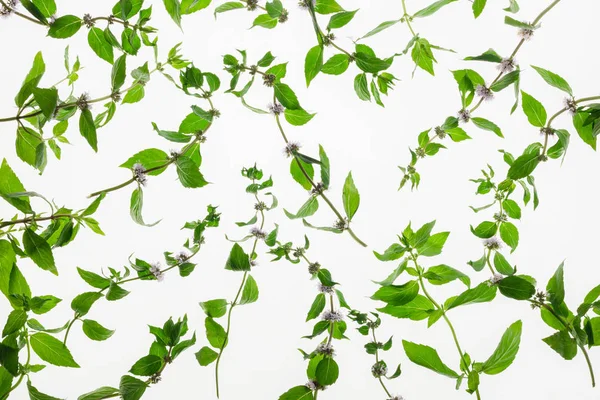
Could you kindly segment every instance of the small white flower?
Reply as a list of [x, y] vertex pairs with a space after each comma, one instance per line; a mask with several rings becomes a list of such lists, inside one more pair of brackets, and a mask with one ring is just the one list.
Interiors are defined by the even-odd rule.
[[321, 317], [323, 321], [337, 322], [342, 321], [344, 318], [343, 314], [341, 311], [337, 310], [332, 311], [328, 310], [323, 313]]
[[147, 182], [147, 175], [145, 167], [140, 163], [136, 163], [135, 165], [134, 163], [132, 170], [134, 175], [134, 179], [140, 184], [144, 186]]
[[332, 294], [334, 293], [334, 289], [332, 286], [328, 286], [324, 285], [321, 283], [319, 283], [318, 288], [318, 289], [321, 293], [328, 294]]
[[269, 111], [273, 114], [276, 115], [278, 115], [284, 112], [285, 110], [283, 106], [279, 103], [275, 102], [274, 104], [272, 103], [271, 102], [268, 106]]
[[396, 395], [392, 397], [387, 400], [406, 400], [403, 396], [399, 395]]
[[153, 264], [152, 264], [149, 270], [149, 271], [159, 282], [164, 280], [164, 276], [162, 272], [160, 263], [155, 263]]
[[497, 284], [504, 279], [504, 276], [500, 274], [496, 273], [495, 273], [492, 278], [488, 281], [488, 286], [492, 286]]
[[254, 236], [259, 239], [264, 239], [266, 238], [267, 234], [266, 232], [257, 227], [253, 227], [250, 231], [251, 235]]
[[470, 111], [466, 109], [462, 109], [458, 112], [458, 116], [461, 121], [466, 123], [470, 121], [471, 115]]
[[505, 58], [499, 63], [497, 67], [503, 74], [508, 73], [512, 71], [516, 68], [517, 64], [515, 60], [512, 58]]
[[289, 142], [284, 149], [284, 153], [288, 158], [293, 156], [298, 152], [301, 147], [300, 143], [294, 142]]
[[174, 259], [176, 260], [178, 264], [180, 264], [186, 261], [189, 257], [189, 255], [184, 251], [180, 251], [174, 255]]
[[524, 40], [528, 41], [529, 40], [533, 37], [534, 33], [534, 30], [530, 29], [523, 28], [518, 31], [518, 35]]
[[574, 115], [577, 111], [577, 103], [576, 103], [574, 98], [570, 97], [572, 98], [565, 98], [563, 102], [565, 110], [566, 109], [572, 115]]
[[483, 241], [485, 247], [490, 250], [497, 250], [501, 248], [502, 248], [502, 244], [498, 238], [494, 236]]
[[492, 100], [494, 97], [492, 90], [487, 87], [483, 85], [477, 85], [476, 90], [475, 90], [477, 95], [486, 101]]
[[320, 344], [319, 344], [316, 350], [317, 353], [331, 357], [335, 356], [335, 351], [332, 345], [327, 343], [322, 343]]

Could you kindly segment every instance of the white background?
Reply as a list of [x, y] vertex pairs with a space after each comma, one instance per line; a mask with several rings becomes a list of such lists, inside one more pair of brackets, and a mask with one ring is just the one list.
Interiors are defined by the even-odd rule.
[[[319, 142], [328, 152], [333, 169], [330, 196], [341, 209], [341, 190], [346, 173], [351, 169], [362, 200], [353, 228], [370, 246], [362, 249], [348, 237], [306, 230], [299, 221], [288, 221], [280, 208], [268, 214], [268, 228], [279, 222], [281, 240], [300, 242], [306, 232], [313, 243], [308, 256], [330, 269], [353, 307], [366, 311], [380, 306], [368, 298], [377, 287], [369, 281], [383, 279], [397, 264], [376, 261], [371, 250], [383, 251], [411, 219], [416, 226], [436, 218], [438, 229], [452, 231], [442, 256], [426, 261], [428, 265], [447, 264], [471, 274], [475, 284], [488, 278], [485, 272], [475, 274], [465, 262], [480, 257], [481, 243], [468, 229], [492, 213], [473, 214], [468, 205], [483, 205], [489, 199], [474, 195], [475, 185], [468, 182], [489, 162], [501, 175], [506, 172], [498, 148], [520, 153], [527, 144], [539, 139], [539, 132], [528, 124], [520, 109], [511, 117], [512, 91], [507, 89], [477, 112], [502, 126], [506, 140], [468, 125], [467, 130], [474, 140], [457, 144], [448, 141], [449, 150], [418, 164], [424, 181], [418, 191], [396, 191], [401, 175], [396, 166], [408, 163], [408, 146], [415, 146], [417, 134], [458, 111], [460, 101], [450, 69], [475, 68], [488, 80], [497, 74], [493, 65], [461, 61], [463, 56], [479, 54], [491, 47], [507, 56], [517, 43], [516, 29], [503, 24], [505, 1], [490, 1], [482, 17], [473, 21], [470, 1], [455, 2], [431, 17], [415, 21], [414, 28], [433, 43], [457, 50], [457, 54], [438, 52], [435, 78], [419, 70], [411, 80], [412, 64], [408, 57], [398, 57], [390, 71], [402, 80], [385, 101], [386, 109], [359, 100], [353, 91], [354, 65], [341, 77], [318, 75], [309, 89], [305, 89], [302, 60], [315, 41], [309, 16], [289, 0], [290, 21], [274, 30], [248, 29], [255, 15], [242, 10], [224, 14], [215, 22], [211, 8], [184, 18], [183, 33], [170, 21], [160, 1], [155, 1], [152, 25], [161, 28], [161, 54], [180, 41], [186, 54], [201, 70], [217, 72], [226, 87], [229, 77], [221, 68], [221, 55], [247, 48], [250, 60], [257, 60], [270, 49], [280, 62], [289, 61], [287, 81], [296, 91], [305, 108], [319, 113], [306, 127], [287, 128], [289, 137], [301, 142], [306, 153], [316, 155]], [[223, 215], [220, 229], [207, 232], [207, 245], [197, 258], [198, 268], [186, 280], [172, 273], [162, 282], [135, 282], [127, 287], [133, 293], [117, 303], [99, 301], [88, 316], [117, 331], [108, 342], [91, 342], [76, 325], [68, 345], [81, 369], [50, 367], [32, 377], [35, 386], [46, 393], [70, 399], [100, 386], [115, 386], [136, 360], [146, 354], [152, 340], [147, 327], [187, 313], [191, 329], [197, 330], [198, 344], [166, 369], [161, 383], [148, 389], [146, 399], [214, 399], [214, 369], [199, 367], [192, 353], [206, 344], [200, 300], [233, 297], [242, 275], [222, 269], [231, 245], [223, 236], [241, 237], [247, 232], [233, 224], [252, 216], [253, 198], [243, 192], [247, 182], [238, 171], [256, 162], [273, 178], [281, 206], [296, 211], [307, 195], [288, 175], [288, 161], [282, 154], [282, 141], [272, 118], [247, 111], [234, 96], [220, 93], [213, 100], [222, 113], [202, 148], [204, 177], [215, 184], [195, 190], [181, 188], [173, 170], [151, 179], [145, 193], [145, 220], [164, 219], [154, 229], [134, 225], [128, 214], [130, 188], [108, 195], [96, 216], [106, 234], [105, 238], [83, 230], [75, 242], [55, 252], [60, 277], [42, 271], [27, 259], [19, 262], [35, 294], [53, 294], [65, 300], [52, 312], [39, 319], [47, 326], [59, 326], [71, 317], [70, 299], [89, 288], [77, 275], [76, 266], [98, 272], [107, 266], [122, 267], [131, 253], [146, 260], [161, 260], [163, 250], [178, 251], [188, 233], [179, 230], [185, 221], [204, 217], [206, 204], [218, 204]], [[234, 310], [232, 334], [222, 362], [222, 399], [275, 399], [290, 387], [305, 383], [305, 364], [296, 348], [310, 349], [318, 342], [299, 339], [313, 328], [303, 320], [317, 291], [304, 266], [270, 262], [261, 247], [258, 267], [253, 272], [260, 288], [259, 302]], [[511, 258], [522, 273], [534, 275], [543, 286], [563, 259], [566, 259], [566, 301], [574, 309], [589, 289], [600, 282], [597, 260], [598, 180], [594, 174], [600, 167], [597, 155], [577, 137], [566, 114], [555, 122], [574, 134], [564, 165], [552, 160], [535, 171], [542, 201], [536, 212], [528, 206], [519, 225], [522, 242]], [[139, 149], [174, 147], [153, 132], [150, 122], [175, 131], [195, 100], [177, 91], [161, 76], [153, 76], [142, 103], [120, 107], [114, 120], [99, 132], [99, 153], [94, 153], [77, 132], [75, 119], [67, 134], [74, 146], [64, 146], [62, 161], [51, 161], [43, 177], [16, 158], [14, 150], [15, 124], [0, 124], [0, 155], [7, 158], [28, 190], [37, 191], [71, 208], [85, 208], [88, 193], [124, 181], [131, 174], [118, 166]], [[481, 391], [483, 399], [598, 399], [598, 390], [592, 390], [582, 354], [567, 362], [540, 340], [553, 333], [527, 305], [498, 296], [494, 302], [460, 308], [450, 313], [463, 346], [475, 360], [483, 361], [491, 354], [505, 328], [519, 318], [523, 321], [522, 345], [514, 364], [499, 376], [482, 376]], [[599, 60], [591, 39], [598, 36], [597, 18], [600, 4], [595, 0], [563, 1], [543, 21], [543, 26], [516, 57], [523, 69], [522, 88], [542, 101], [550, 114], [562, 107], [563, 94], [545, 84], [529, 65], [538, 65], [563, 75], [579, 97], [597, 95]], [[96, 57], [87, 46], [85, 28], [66, 42], [45, 37], [45, 30], [16, 17], [0, 20], [2, 91], [0, 107], [2, 117], [15, 114], [13, 98], [37, 51], [42, 49], [48, 70], [41, 85], [50, 85], [63, 77], [62, 56], [67, 42], [85, 66], [75, 92], [88, 91], [93, 99], [109, 92], [110, 65]], [[454, 381], [408, 362], [400, 343], [404, 339], [434, 346], [448, 365], [457, 370], [459, 359], [446, 326], [441, 322], [427, 330], [426, 324], [385, 317], [379, 336], [383, 340], [394, 334], [394, 348], [384, 356], [390, 366], [402, 362], [403, 376], [388, 386], [408, 399], [464, 399], [470, 395], [454, 389]], [[374, 358], [364, 352], [365, 339], [349, 323], [350, 341], [336, 344], [340, 375], [339, 382], [320, 396], [326, 399], [386, 399], [377, 382], [369, 373]], [[347, 10], [362, 8], [351, 24], [338, 33], [338, 44], [350, 49], [352, 41], [381, 22], [401, 16], [401, 2], [345, 0]], [[381, 57], [401, 51], [410, 37], [407, 28], [400, 24], [367, 41]], [[108, 15], [113, 2], [59, 1], [59, 13]], [[543, 0], [521, 1], [520, 19], [531, 20], [551, 2]], [[431, 290], [439, 301], [464, 289], [460, 282]], [[269, 91], [260, 87], [247, 100], [263, 108], [269, 101]], [[312, 222], [328, 225], [335, 219], [324, 204]], [[149, 50], [127, 61], [130, 68], [152, 59]], [[409, 12], [416, 12], [430, 1], [408, 1]], [[10, 217], [15, 211], [4, 202], [0, 207], [2, 217]], [[7, 301], [0, 303], [0, 320], [10, 311]], [[24, 385], [10, 398], [27, 399]], [[592, 348], [591, 359], [600, 369], [600, 354]]]

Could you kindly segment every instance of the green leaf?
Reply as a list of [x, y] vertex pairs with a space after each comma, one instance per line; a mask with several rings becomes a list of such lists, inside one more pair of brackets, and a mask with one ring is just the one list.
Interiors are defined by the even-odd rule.
[[171, 17], [174, 22], [181, 28], [181, 5], [179, 1], [180, 0], [163, 0], [163, 2], [167, 12]]
[[499, 92], [512, 84], [518, 81], [520, 77], [520, 70], [518, 69], [502, 76], [498, 81], [490, 86], [490, 89], [495, 92]]
[[189, 157], [183, 156], [179, 156], [175, 163], [177, 170], [177, 174], [182, 185], [187, 188], [199, 188], [204, 186], [208, 184], [199, 170], [198, 165], [192, 161]]
[[224, 268], [233, 271], [249, 271], [251, 266], [249, 257], [238, 243], [235, 243], [232, 248], [228, 259]]
[[383, 254], [374, 251], [375, 256], [381, 261], [387, 261], [396, 260], [402, 257], [405, 253], [407, 249], [400, 244], [394, 243], [387, 248]]
[[67, 367], [79, 368], [79, 365], [74, 360], [68, 348], [59, 340], [48, 334], [39, 332], [31, 335], [30, 340], [31, 346], [35, 353], [43, 360], [53, 365]]
[[32, 260], [37, 265], [44, 270], [51, 271], [54, 275], [58, 275], [54, 259], [51, 248], [44, 238], [38, 235], [31, 229], [27, 228], [23, 234], [23, 244], [25, 252]]
[[491, 356], [482, 364], [482, 372], [490, 375], [494, 375], [500, 373], [510, 366], [514, 360], [519, 349], [522, 329], [522, 322], [519, 320], [509, 326], [503, 335], [497, 347]]
[[109, 338], [114, 334], [115, 330], [110, 330], [106, 328], [94, 320], [84, 319], [82, 328], [86, 336], [92, 340], [99, 341], [107, 340]]
[[463, 273], [453, 268], [446, 265], [439, 265], [431, 267], [425, 272], [424, 276], [431, 284], [438, 285], [442, 285], [453, 281], [458, 279], [462, 282], [468, 287], [470, 286], [470, 278]]
[[219, 354], [207, 346], [203, 346], [195, 355], [198, 362], [201, 366], [206, 366], [210, 364], [216, 360]]
[[33, 88], [32, 91], [35, 100], [38, 104], [42, 110], [43, 114], [47, 119], [51, 119], [52, 115], [53, 115], [57, 105], [58, 99], [58, 92], [56, 88], [43, 89], [41, 88]]
[[219, 318], [225, 315], [227, 310], [228, 302], [224, 299], [217, 299], [199, 303], [201, 307], [207, 316], [214, 318]]
[[361, 73], [363, 74], [358, 74], [355, 78], [354, 83], [354, 87], [355, 91], [360, 99], [364, 101], [370, 101], [371, 100], [368, 84], [367, 77], [365, 73]]
[[505, 275], [511, 275], [515, 273], [515, 269], [513, 268], [502, 254], [498, 252], [496, 252], [494, 256], [494, 265], [497, 271], [502, 274]]
[[487, 0], [474, 0], [472, 6], [473, 13], [475, 18], [479, 17], [483, 11], [486, 5]]
[[123, 400], [139, 400], [143, 395], [148, 385], [144, 382], [136, 378], [132, 377], [128, 375], [125, 375], [121, 378], [119, 387], [121, 396]]
[[37, 149], [43, 142], [40, 134], [32, 129], [27, 127], [20, 127], [17, 129], [16, 150], [17, 154], [21, 160], [37, 169]]
[[360, 204], [360, 195], [354, 183], [351, 171], [349, 173], [344, 183], [342, 198], [343, 196], [343, 204], [346, 215], [350, 221], [351, 221], [358, 209]]
[[90, 110], [86, 109], [81, 111], [79, 122], [79, 129], [81, 134], [86, 140], [93, 150], [97, 152], [98, 151], [97, 142], [97, 135], [96, 128], [92, 114]]
[[292, 388], [280, 396], [277, 400], [314, 400], [313, 392], [305, 385], [297, 386]]
[[518, 157], [513, 163], [509, 169], [507, 176], [512, 180], [516, 180], [524, 178], [529, 176], [535, 169], [540, 162], [539, 155], [538, 151], [533, 153], [526, 153]]
[[576, 355], [578, 350], [576, 341], [571, 337], [567, 331], [559, 331], [550, 336], [543, 339], [542, 340], [547, 344], [562, 357], [566, 360], [572, 360]]
[[326, 299], [324, 294], [323, 293], [319, 293], [315, 298], [312, 304], [307, 316], [306, 321], [309, 321], [318, 317], [324, 309], [326, 305]]
[[61, 399], [42, 393], [31, 384], [31, 381], [28, 380], [27, 385], [30, 400], [61, 400]]
[[386, 21], [380, 24], [375, 28], [370, 31], [355, 41], [359, 42], [358, 41], [372, 36], [402, 21], [399, 19], [397, 20]]
[[513, 200], [509, 199], [507, 199], [502, 202], [502, 207], [509, 217], [516, 219], [520, 219], [521, 217], [521, 209], [519, 205]]
[[277, 99], [285, 108], [294, 110], [300, 108], [300, 105], [295, 93], [293, 91], [289, 86], [283, 83], [276, 83], [274, 86], [275, 95]]
[[454, 379], [459, 377], [457, 373], [445, 365], [440, 358], [436, 350], [428, 346], [414, 343], [403, 340], [403, 347], [409, 359], [416, 364], [422, 366], [440, 374]]
[[62, 301], [62, 300], [54, 296], [50, 295], [46, 295], [44, 296], [37, 296], [31, 299], [29, 304], [31, 309], [34, 313], [39, 315], [44, 314], [48, 312], [53, 309], [56, 305]]
[[332, 75], [339, 75], [344, 73], [348, 69], [349, 63], [349, 57], [344, 54], [336, 54], [329, 59], [321, 68], [321, 72]]
[[126, 77], [126, 55], [124, 54], [116, 59], [113, 66], [111, 74], [111, 86], [113, 92], [118, 91], [123, 85], [125, 81]]
[[72, 300], [71, 305], [72, 310], [81, 316], [86, 315], [89, 311], [93, 304], [98, 300], [104, 296], [101, 292], [86, 292], [77, 296]]
[[419, 255], [424, 256], [430, 257], [435, 256], [440, 254], [447, 239], [449, 235], [449, 232], [439, 232], [429, 237], [426, 242], [417, 248]]
[[413, 16], [414, 17], [424, 17], [429, 16], [433, 14], [446, 5], [456, 1], [458, 0], [439, 0], [422, 9], [416, 12]]
[[205, 320], [206, 335], [209, 342], [213, 347], [220, 349], [226, 345], [227, 335], [224, 328], [218, 323], [208, 316]]
[[303, 218], [314, 215], [318, 209], [319, 204], [318, 202], [318, 198], [312, 195], [300, 208], [296, 214], [293, 214], [284, 209], [284, 212], [288, 218], [292, 219], [296, 219]]
[[515, 225], [509, 222], [503, 222], [500, 227], [500, 236], [505, 243], [514, 251], [518, 245], [519, 239], [519, 234], [518, 230]]
[[[332, 16], [327, 26], [327, 30], [333, 29], [337, 29], [342, 27], [349, 23], [353, 19], [355, 15], [358, 10], [348, 11], [340, 12]], [[456, 0], [451, 0], [454, 1]]]
[[78, 32], [82, 25], [82, 20], [76, 16], [70, 15], [66, 15], [56, 19], [50, 26], [48, 32], [48, 36], [55, 38], [62, 39], [67, 38], [72, 36]]
[[478, 117], [474, 117], [470, 119], [478, 128], [494, 132], [497, 136], [502, 137], [504, 137], [502, 133], [500, 128], [497, 125], [490, 121], [486, 119]]
[[504, 278], [497, 284], [501, 293], [505, 296], [511, 298], [518, 300], [527, 300], [531, 298], [535, 293], [535, 288], [532, 283], [525, 279], [518, 276], [509, 276]]
[[[303, 169], [312, 180], [314, 176], [314, 169], [312, 165], [305, 162], [295, 157], [291, 160], [290, 168], [290, 172], [295, 181], [299, 183], [303, 188], [307, 190], [311, 190], [312, 186], [311, 182], [307, 179], [302, 170]], [[302, 166], [302, 168], [299, 167]]]
[[143, 201], [143, 191], [141, 187], [137, 187], [132, 193], [130, 201], [130, 213], [132, 220], [140, 225], [150, 227], [159, 224], [160, 220], [150, 224], [145, 223], [142, 215]]
[[111, 281], [108, 291], [106, 295], [106, 299], [109, 301], [115, 301], [120, 299], [128, 295], [130, 292], [124, 289], [120, 286], [117, 284]]
[[292, 125], [296, 126], [300, 126], [304, 125], [310, 121], [316, 114], [309, 113], [302, 109], [290, 110], [292, 109], [285, 109], [284, 114], [286, 121]]
[[26, 311], [22, 310], [13, 310], [8, 316], [7, 321], [3, 329], [2, 333], [2, 337], [12, 334], [16, 332], [24, 326], [27, 320], [28, 316]]
[[410, 281], [402, 285], [390, 285], [379, 288], [370, 298], [374, 300], [379, 300], [394, 306], [402, 306], [414, 300], [420, 290], [417, 281]]
[[29, 197], [12, 197], [6, 196], [15, 193], [21, 193], [26, 191], [26, 190], [17, 176], [11, 168], [5, 158], [0, 166], [0, 196], [10, 204], [23, 213], [32, 213]]
[[317, 76], [320, 71], [323, 64], [323, 45], [317, 45], [310, 49], [306, 55], [304, 68], [305, 74], [306, 83], [307, 87], [309, 86], [311, 81]]
[[463, 305], [467, 305], [485, 302], [490, 302], [495, 298], [497, 290], [495, 286], [488, 286], [488, 282], [483, 282], [474, 288], [466, 290], [458, 296], [450, 298], [446, 301], [446, 311], [451, 309]]
[[150, 376], [159, 371], [162, 365], [162, 360], [160, 356], [154, 355], [147, 355], [138, 360], [131, 368], [129, 372], [135, 375], [142, 376]]
[[259, 26], [267, 29], [271, 29], [275, 28], [278, 22], [278, 17], [272, 17], [271, 15], [267, 14], [260, 14], [262, 15], [257, 16], [253, 22], [253, 23], [252, 27], [257, 26]]
[[530, 95], [523, 91], [521, 91], [522, 99], [522, 106], [523, 110], [527, 117], [529, 122], [534, 126], [541, 128], [545, 126], [547, 119], [547, 115], [546, 111], [544, 107], [540, 102]]
[[562, 262], [557, 269], [552, 277], [549, 281], [546, 288], [549, 294], [551, 302], [555, 310], [560, 309], [564, 301], [565, 294], [564, 281], [564, 262]]
[[101, 400], [107, 398], [111, 396], [119, 395], [119, 389], [111, 387], [101, 387], [93, 391], [79, 396], [77, 400]]
[[240, 305], [249, 304], [253, 303], [257, 301], [259, 296], [259, 290], [256, 282], [254, 278], [250, 275], [248, 275], [243, 289], [241, 298], [239, 302]]
[[92, 27], [88, 34], [88, 44], [97, 55], [104, 60], [112, 64], [114, 60], [114, 56], [113, 49], [112, 45], [106, 40], [104, 33], [102, 29], [96, 27]]
[[205, 8], [209, 6], [212, 0], [181, 0], [181, 11], [182, 15], [186, 15], [194, 13]]
[[38, 9], [46, 18], [49, 18], [56, 13], [56, 4], [54, 0], [32, 0], [32, 2]]
[[221, 13], [237, 9], [245, 8], [245, 4], [244, 4], [240, 2], [227, 2], [222, 4], [215, 8], [214, 15], [216, 19], [218, 13]]
[[169, 155], [160, 149], [150, 148], [141, 151], [135, 154], [118, 167], [132, 169], [135, 164], [139, 163], [147, 170], [153, 169], [146, 174], [155, 176], [160, 174], [166, 170], [166, 166], [165, 168], [154, 169], [165, 165], [169, 160]]
[[431, 50], [431, 46], [427, 40], [422, 38], [416, 40], [411, 53], [411, 57], [417, 66], [433, 75], [434, 75], [433, 63], [435, 59]]
[[317, 366], [315, 374], [317, 382], [322, 385], [327, 386], [334, 384], [337, 380], [339, 375], [339, 369], [338, 365], [333, 358], [327, 357], [321, 360]]
[[547, 70], [540, 67], [535, 66], [531, 65], [545, 81], [550, 85], [563, 91], [572, 96], [573, 94], [572, 90], [569, 84], [560, 76], [552, 72]]
[[498, 227], [496, 223], [491, 221], [485, 221], [481, 223], [475, 228], [471, 227], [471, 232], [476, 236], [483, 239], [491, 238], [496, 234]]
[[131, 104], [136, 103], [140, 101], [144, 98], [145, 94], [145, 90], [143, 85], [140, 84], [136, 85], [127, 91], [121, 103], [124, 104]]
[[490, 48], [479, 56], [471, 56], [463, 58], [466, 60], [479, 61], [493, 62], [496, 63], [500, 63], [503, 59], [496, 51]]
[[580, 111], [576, 113], [573, 117], [573, 124], [578, 134], [583, 141], [587, 144], [592, 147], [592, 149], [596, 150], [597, 135], [594, 133], [593, 124], [589, 124], [586, 122], [590, 117], [589, 113]]
[[78, 272], [81, 278], [92, 287], [100, 289], [104, 289], [110, 285], [110, 280], [92, 272], [84, 270], [78, 267], [77, 268]]
[[340, 12], [345, 10], [334, 0], [315, 0], [314, 9], [316, 13], [323, 14], [328, 14]]

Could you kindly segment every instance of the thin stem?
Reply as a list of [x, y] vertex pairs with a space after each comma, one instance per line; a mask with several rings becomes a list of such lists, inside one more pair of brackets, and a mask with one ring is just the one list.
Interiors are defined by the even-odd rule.
[[[471, 372], [470, 366], [465, 358], [464, 353], [460, 344], [455, 330], [453, 325], [448, 317], [447, 318], [446, 312], [434, 299], [428, 292], [424, 283], [422, 274], [421, 272], [415, 256], [411, 254], [413, 262], [419, 274], [418, 279], [422, 290], [424, 294], [434, 305], [436, 309], [442, 313], [442, 316], [450, 330], [456, 347], [461, 359], [463, 365], [468, 374]], [[478, 400], [482, 399], [481, 398], [478, 387], [475, 392]]]
[[[391, 394], [384, 383], [380, 375], [378, 378], [380, 384], [387, 395], [387, 396], [391, 398], [392, 396]], [[373, 340], [374, 343], [377, 343], [376, 333], [376, 329], [374, 325], [371, 328]], [[379, 350], [376, 346], [375, 350], [375, 354], [376, 362], [379, 363]]]
[[[244, 271], [243, 277], [234, 299], [228, 311], [227, 318], [227, 322], [225, 334], [225, 337], [221, 346], [216, 360], [215, 369], [215, 377], [216, 395], [218, 399], [220, 395], [219, 382], [219, 367], [224, 349], [228, 341], [231, 328], [231, 317], [233, 309], [238, 305], [238, 301], [240, 297], [248, 276], [248, 271]], [[252, 258], [255, 252], [259, 239], [257, 235], [255, 237], [250, 258]], [[265, 221], [264, 210], [260, 210], [261, 219], [260, 228], [261, 232], [264, 227]], [[254, 196], [257, 202], [261, 202], [255, 192]]]
[[[31, 356], [31, 349], [28, 330], [25, 327], [24, 330], [26, 343], [27, 355], [26, 363], [24, 364], [24, 368], [28, 368], [30, 364]], [[21, 372], [19, 377], [16, 383], [8, 389], [8, 391], [2, 396], [1, 400], [9, 399], [8, 398], [10, 393], [16, 389], [22, 382], [24, 377], [26, 374], [22, 372]]]
[[64, 338], [63, 343], [66, 347], [66, 345], [68, 338], [69, 333], [73, 325], [78, 319], [79, 318], [77, 313], [75, 313], [75, 315], [73, 319], [70, 322], [67, 327]]
[[22, 18], [41, 26], [47, 26], [47, 25], [37, 20], [19, 12], [14, 8], [9, 7], [4, 1], [0, 0], [0, 4], [12, 13]]
[[417, 36], [415, 32], [412, 27], [411, 22], [411, 18], [408, 13], [407, 10], [405, 2], [405, 0], [402, 0], [402, 6], [404, 14], [403, 16], [406, 23], [413, 37]]
[[352, 54], [339, 46], [330, 38], [324, 34], [318, 23], [312, 0], [308, 0], [307, 3], [309, 12], [313, 25], [319, 44], [324, 44], [325, 42], [331, 44], [333, 47], [342, 52], [352, 59], [354, 58]]
[[[342, 215], [333, 204], [330, 200], [323, 192], [323, 190], [318, 190], [317, 192], [320, 197], [325, 201], [336, 216], [340, 221], [344, 221], [344, 217]], [[301, 161], [295, 153], [293, 156], [296, 160], [296, 163], [304, 176], [309, 182], [314, 189], [318, 189], [317, 185], [314, 181], [309, 175], [303, 166]], [[279, 130], [286, 145], [290, 143], [284, 131], [278, 114], [275, 114], [275, 117]], [[366, 243], [363, 242], [353, 231], [350, 227], [346, 228], [346, 229], [352, 238], [362, 246], [367, 247]], [[274, 95], [274, 101], [276, 100]]]
[[[37, 116], [42, 114], [42, 110], [37, 110], [25, 115], [20, 115], [20, 113], [12, 117], [0, 118], [0, 122], [20, 121], [20, 120], [29, 118]], [[91, 104], [101, 102], [106, 100], [111, 99], [114, 93], [94, 99], [88, 100], [87, 103]], [[78, 102], [76, 101], [67, 103], [59, 104], [55, 107], [57, 111], [64, 108], [68, 108], [77, 106]], [[120, 93], [126, 93], [138, 86], [142, 84], [140, 81], [135, 81], [131, 86], [127, 88], [120, 91]], [[148, 73], [151, 74], [158, 70], [156, 68]]]
[[[115, 191], [125, 187], [136, 181], [135, 177], [133, 177], [120, 184], [98, 191], [88, 195], [88, 198], [99, 196], [99, 195]], [[211, 122], [204, 131], [196, 135], [195, 139], [181, 149], [180, 154], [185, 154], [193, 145], [199, 141], [212, 125]], [[166, 168], [172, 164], [176, 161], [176, 157], [172, 157], [166, 162], [161, 165], [148, 169], [143, 172], [148, 173]]]
[[0, 222], [0, 229], [5, 227], [22, 223], [27, 224], [33, 222], [37, 222], [44, 221], [53, 220], [61, 218], [74, 218], [77, 216], [73, 214], [55, 214], [45, 217], [41, 217], [37, 218], [34, 216], [16, 220], [10, 221]]

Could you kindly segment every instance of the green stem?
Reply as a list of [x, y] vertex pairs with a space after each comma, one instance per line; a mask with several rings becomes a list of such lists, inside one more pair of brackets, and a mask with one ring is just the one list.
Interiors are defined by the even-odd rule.
[[[231, 317], [233, 309], [238, 305], [238, 301], [240, 297], [248, 276], [248, 271], [244, 271], [243, 277], [234, 299], [227, 313], [227, 323], [225, 333], [225, 337], [221, 346], [216, 360], [215, 369], [215, 379], [216, 395], [218, 399], [220, 395], [219, 382], [219, 369], [221, 358], [228, 341], [231, 328]], [[250, 258], [252, 258], [255, 253], [259, 238], [255, 237]], [[261, 219], [260, 230], [264, 229], [265, 219], [264, 211], [260, 210]], [[261, 202], [255, 192], [254, 196], [257, 202]]]
[[405, 0], [402, 0], [402, 6], [404, 14], [403, 16], [408, 27], [413, 37], [417, 36], [415, 32], [412, 27], [411, 22], [411, 18], [407, 11]]
[[[380, 384], [387, 395], [387, 396], [391, 398], [392, 396], [391, 394], [384, 383], [380, 375], [378, 378]], [[377, 343], [376, 333], [375, 331], [376, 329], [374, 325], [371, 327], [372, 335], [374, 343]], [[379, 363], [379, 350], [377, 347], [375, 350], [375, 354], [376, 362]]]
[[[28, 368], [30, 364], [31, 356], [31, 349], [28, 330], [25, 327], [24, 330], [26, 343], [27, 355], [26, 363], [24, 364], [24, 368]], [[19, 377], [16, 383], [10, 387], [6, 393], [2, 396], [0, 400], [3, 400], [8, 399], [10, 393], [14, 391], [22, 382], [26, 374], [22, 372], [21, 372]]]
[[15, 9], [8, 6], [4, 1], [0, 0], [0, 5], [1, 5], [12, 12], [14, 14], [22, 18], [41, 26], [47, 26], [47, 25], [37, 20], [19, 12]]
[[79, 318], [77, 313], [76, 312], [74, 317], [70, 322], [67, 327], [64, 338], [63, 343], [66, 347], [67, 339], [68, 341], [68, 336], [72, 326], [78, 319]]
[[339, 46], [331, 39], [326, 36], [323, 32], [318, 23], [312, 0], [308, 0], [307, 3], [309, 12], [313, 25], [319, 44], [325, 43], [325, 40], [335, 48], [340, 51], [346, 54], [351, 60], [354, 58], [352, 54]]
[[[88, 198], [99, 196], [99, 195], [115, 191], [125, 187], [136, 181], [135, 177], [133, 177], [120, 184], [101, 190], [95, 192], [89, 195], [88, 194]], [[199, 141], [212, 125], [211, 122], [204, 131], [199, 134], [197, 134], [194, 140], [182, 148], [180, 154], [186, 153], [193, 145]], [[175, 162], [177, 158], [171, 158], [166, 162], [161, 165], [145, 170], [146, 175], [148, 173], [166, 168]]]
[[22, 223], [27, 224], [27, 223], [44, 221], [53, 220], [61, 218], [74, 218], [77, 216], [73, 214], [54, 214], [47, 217], [42, 217], [36, 218], [35, 216], [11, 221], [0, 222], [0, 228], [2, 228]]
[[[342, 215], [333, 204], [328, 197], [324, 194], [322, 190], [318, 190], [318, 195], [325, 201], [336, 216], [340, 221], [344, 221], [344, 217]], [[298, 165], [300, 170], [304, 176], [309, 182], [314, 189], [318, 188], [317, 184], [314, 181], [309, 175], [303, 166], [301, 161], [295, 153], [293, 156], [296, 160], [296, 164]], [[281, 124], [279, 115], [275, 113], [275, 118], [280, 132], [286, 145], [290, 144]], [[365, 248], [368, 245], [360, 239], [353, 231], [350, 227], [345, 229], [355, 241]], [[274, 103], [276, 100], [275, 95], [274, 97]]]
[[[42, 114], [42, 110], [38, 110], [25, 115], [17, 115], [12, 117], [0, 118], [0, 122], [18, 121], [29, 118], [37, 116]], [[77, 106], [77, 101], [73, 102], [56, 105], [56, 109], [57, 111], [64, 108], [68, 108]], [[104, 101], [110, 99], [114, 93], [94, 99], [88, 101], [90, 104]], [[131, 86], [119, 92], [126, 93], [138, 86], [141, 85], [140, 81], [135, 81]], [[151, 74], [158, 70], [156, 68], [149, 72]]]
[[[455, 330], [453, 325], [448, 317], [447, 318], [446, 312], [434, 299], [428, 292], [424, 283], [422, 273], [415, 256], [411, 253], [412, 260], [419, 274], [418, 279], [422, 290], [424, 294], [432, 303], [439, 312], [441, 310], [442, 316], [450, 330], [456, 347], [461, 359], [463, 365], [468, 373], [472, 372], [471, 371], [470, 367], [465, 358], [464, 353], [460, 344]], [[477, 399], [480, 400], [481, 398], [478, 387], [475, 391]]]

